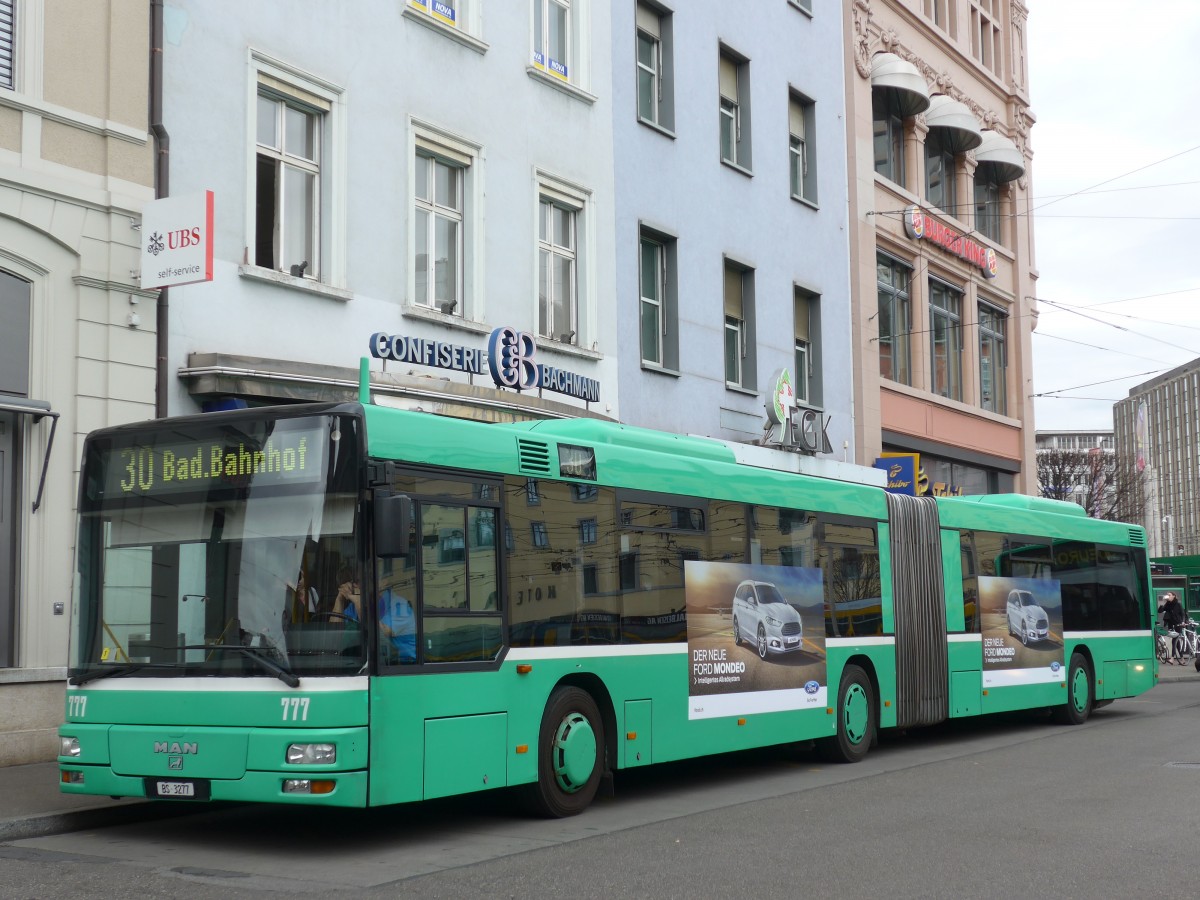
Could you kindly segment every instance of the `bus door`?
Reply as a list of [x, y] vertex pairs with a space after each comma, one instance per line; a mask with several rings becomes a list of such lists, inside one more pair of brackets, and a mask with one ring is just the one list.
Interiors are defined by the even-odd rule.
[[[496, 694], [497, 680], [472, 677], [498, 668], [506, 646], [505, 613], [500, 587], [502, 483], [495, 479], [399, 469], [387, 480], [389, 489], [408, 498], [411, 524], [406, 555], [388, 558], [378, 557], [374, 567], [379, 677], [371, 690], [371, 752], [370, 805], [379, 805], [444, 796], [507, 785], [507, 716]], [[434, 680], [412, 678], [408, 675], [434, 675]]]

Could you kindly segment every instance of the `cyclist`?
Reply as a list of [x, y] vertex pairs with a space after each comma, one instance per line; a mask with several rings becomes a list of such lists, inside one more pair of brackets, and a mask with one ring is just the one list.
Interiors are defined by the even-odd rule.
[[[1168, 591], [1163, 597], [1163, 603], [1159, 608], [1164, 627], [1176, 635], [1181, 633], [1185, 617], [1182, 605], [1174, 591]], [[1167, 660], [1168, 663], [1174, 664], [1181, 648], [1179, 638], [1175, 637], [1172, 641], [1172, 658]]]

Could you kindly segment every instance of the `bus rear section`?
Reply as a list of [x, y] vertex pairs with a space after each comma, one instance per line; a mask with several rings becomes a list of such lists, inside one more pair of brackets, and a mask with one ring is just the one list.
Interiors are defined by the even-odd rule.
[[358, 807], [367, 804], [368, 737], [367, 618], [361, 611], [363, 557], [356, 514], [364, 450], [360, 408], [326, 405], [289, 413], [246, 411], [105, 430], [88, 437], [82, 474], [71, 665], [59, 759], [63, 792], [195, 800], [299, 801]]

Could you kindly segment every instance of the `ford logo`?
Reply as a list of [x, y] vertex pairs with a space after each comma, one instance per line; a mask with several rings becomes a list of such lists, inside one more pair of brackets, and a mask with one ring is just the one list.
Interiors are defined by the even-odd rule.
[[1056, 673], [1063, 667], [1058, 661], [1053, 661], [1050, 666], [1052, 671]]
[[815, 694], [819, 691], [820, 687], [819, 683], [814, 680], [810, 680], [804, 685], [804, 689], [809, 695]]

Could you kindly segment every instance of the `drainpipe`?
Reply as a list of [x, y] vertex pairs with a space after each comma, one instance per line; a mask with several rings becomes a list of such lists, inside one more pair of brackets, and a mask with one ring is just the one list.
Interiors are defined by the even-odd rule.
[[[163, 66], [164, 41], [163, 36], [163, 0], [151, 0], [151, 43], [149, 83], [150, 129], [155, 144], [154, 169], [155, 198], [161, 198], [169, 196], [169, 136], [162, 120]], [[168, 347], [168, 289], [162, 286], [159, 291], [156, 309], [156, 416], [160, 418], [167, 416], [167, 396], [168, 388], [167, 369]]]

